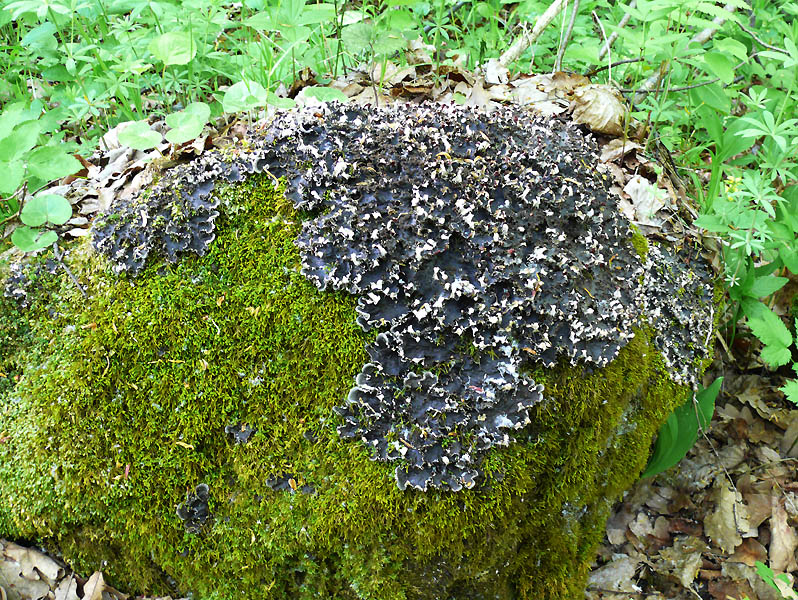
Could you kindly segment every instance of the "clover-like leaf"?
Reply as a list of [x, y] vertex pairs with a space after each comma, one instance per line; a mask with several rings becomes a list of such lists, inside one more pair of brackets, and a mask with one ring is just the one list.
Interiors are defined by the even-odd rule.
[[162, 138], [161, 134], [151, 129], [146, 120], [131, 122], [128, 126], [119, 132], [118, 137], [120, 143], [137, 150], [147, 150], [156, 146], [160, 143]]
[[210, 116], [210, 107], [205, 103], [199, 102], [189, 104], [184, 110], [171, 114], [166, 117], [166, 123], [171, 129], [165, 134], [166, 140], [173, 144], [181, 144], [197, 137], [201, 134], [203, 127], [207, 123]]
[[324, 102], [338, 101], [344, 103], [348, 101], [347, 96], [340, 90], [336, 88], [319, 86], [312, 86], [304, 89], [304, 95], [307, 97], [312, 97]]
[[43, 230], [26, 226], [20, 226], [15, 229], [11, 237], [12, 243], [24, 252], [32, 252], [49, 246], [56, 242], [58, 238], [57, 234], [51, 230]]
[[197, 48], [190, 33], [179, 31], [174, 31], [165, 33], [153, 39], [148, 46], [149, 50], [157, 60], [161, 61], [166, 65], [184, 65], [190, 62], [196, 54]]
[[225, 93], [222, 102], [224, 111], [230, 113], [245, 111], [264, 106], [268, 101], [268, 94], [265, 88], [257, 82], [244, 80], [236, 83], [229, 87]]
[[55, 146], [45, 146], [33, 150], [28, 156], [28, 169], [30, 174], [44, 181], [49, 181], [71, 175], [81, 170], [82, 166], [80, 162], [70, 154], [59, 147]]
[[62, 196], [54, 194], [45, 194], [32, 198], [25, 204], [20, 214], [20, 218], [23, 223], [31, 227], [37, 227], [48, 223], [58, 225], [64, 224], [72, 215], [72, 208], [70, 203]]

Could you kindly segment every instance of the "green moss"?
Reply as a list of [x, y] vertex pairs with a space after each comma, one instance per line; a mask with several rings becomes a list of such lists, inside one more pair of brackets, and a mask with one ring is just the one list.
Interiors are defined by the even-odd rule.
[[631, 242], [640, 259], [644, 262], [647, 260], [649, 249], [649, 244], [647, 239], [634, 224], [630, 224], [630, 228], [632, 229], [633, 233], [631, 238]]
[[[244, 185], [225, 189], [229, 217], [207, 256], [173, 265], [152, 263], [136, 280], [113, 279], [96, 254], [73, 251], [71, 268], [89, 287], [90, 301], [84, 301], [64, 277], [54, 276], [36, 293], [37, 309], [23, 314], [5, 299], [0, 306], [0, 318], [20, 326], [5, 338], [17, 348], [13, 366], [20, 380], [0, 388], [0, 430], [10, 438], [0, 449], [0, 535], [40, 539], [84, 573], [102, 568], [110, 580], [130, 592], [168, 593], [170, 577], [199, 598], [478, 598], [482, 595], [536, 599], [579, 597], [611, 504], [630, 485], [647, 461], [651, 437], [684, 394], [669, 380], [645, 330], [641, 330], [608, 368], [591, 373], [567, 366], [532, 373], [546, 386], [546, 400], [533, 411], [533, 424], [519, 433], [517, 442], [488, 454], [484, 486], [463, 493], [399, 491], [392, 476], [395, 465], [372, 462], [363, 444], [338, 438], [333, 407], [341, 403], [367, 356], [363, 347], [372, 339], [355, 325], [354, 299], [344, 294], [318, 292], [299, 272], [299, 255], [293, 243], [301, 220], [267, 178], [255, 178]], [[200, 481], [210, 485], [212, 520], [196, 535], [186, 533], [174, 509]], [[314, 494], [275, 492], [267, 485], [268, 477], [290, 473], [298, 487], [313, 486]], [[224, 433], [225, 425], [248, 423], [258, 430], [248, 443], [236, 446]]]

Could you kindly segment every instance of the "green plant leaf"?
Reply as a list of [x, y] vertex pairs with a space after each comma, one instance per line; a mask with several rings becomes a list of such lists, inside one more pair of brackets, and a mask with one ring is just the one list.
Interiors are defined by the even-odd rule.
[[222, 103], [224, 111], [228, 113], [233, 113], [242, 111], [246, 111], [266, 105], [268, 101], [268, 95], [266, 89], [257, 82], [244, 80], [236, 83], [229, 87], [223, 97]]
[[672, 413], [660, 429], [652, 456], [641, 478], [654, 476], [668, 469], [678, 463], [687, 453], [697, 440], [700, 431], [708, 426], [714, 413], [715, 401], [720, 390], [723, 378], [717, 378], [709, 387], [700, 389], [694, 397], [692, 393], [688, 394], [687, 400]]
[[35, 147], [41, 130], [40, 124], [35, 121], [28, 121], [16, 125], [10, 133], [0, 141], [0, 161], [7, 162], [12, 162], [20, 158]]
[[371, 46], [374, 36], [374, 29], [373, 25], [365, 22], [359, 22], [344, 27], [341, 33], [341, 38], [345, 46], [351, 53], [356, 54]]
[[6, 162], [0, 161], [0, 171], [3, 175], [0, 179], [0, 194], [5, 195], [11, 195], [17, 190], [24, 180], [25, 170], [25, 164], [21, 161], [16, 161]]
[[194, 139], [200, 135], [210, 116], [210, 107], [205, 103], [199, 102], [189, 104], [184, 110], [171, 114], [166, 117], [166, 123], [171, 129], [165, 134], [165, 138], [172, 144], [181, 144], [190, 140]]
[[323, 102], [338, 101], [344, 103], [348, 101], [347, 96], [341, 91], [335, 88], [319, 86], [312, 86], [304, 89], [304, 95], [308, 97], [313, 97]]
[[793, 379], [787, 381], [779, 390], [783, 392], [788, 400], [794, 404], [798, 405], [798, 380]]
[[39, 196], [29, 199], [21, 211], [20, 218], [23, 223], [31, 227], [38, 227], [47, 223], [58, 225], [66, 223], [72, 216], [72, 208], [68, 200], [59, 195], [51, 194], [44, 194]]
[[731, 102], [728, 96], [723, 89], [718, 83], [713, 83], [689, 90], [693, 102], [700, 105], [702, 103], [714, 109], [723, 114], [728, 114], [731, 109]]
[[161, 134], [151, 129], [146, 120], [132, 122], [125, 128], [119, 132], [118, 137], [120, 143], [137, 150], [147, 150], [156, 146], [161, 142], [162, 138]]
[[267, 94], [267, 102], [271, 105], [283, 109], [288, 109], [296, 107], [296, 103], [293, 99], [280, 97], [273, 93], [270, 90]]
[[45, 146], [33, 150], [28, 156], [28, 170], [34, 176], [44, 181], [50, 181], [74, 174], [83, 168], [79, 161], [60, 147], [54, 146]]
[[787, 268], [794, 274], [798, 274], [798, 247], [788, 247], [790, 248], [781, 247], [779, 250], [779, 256]]
[[763, 277], [756, 277], [746, 295], [756, 298], [763, 298], [771, 295], [783, 287], [789, 280], [788, 278], [771, 276], [767, 276]]
[[707, 52], [702, 55], [708, 70], [721, 80], [725, 84], [730, 84], [734, 78], [734, 62], [724, 54], [717, 52]]
[[174, 31], [162, 34], [153, 39], [148, 46], [148, 49], [156, 59], [162, 62], [166, 65], [184, 65], [190, 62], [196, 54], [197, 48], [190, 33], [179, 31]]
[[743, 308], [748, 318], [748, 324], [752, 332], [764, 345], [761, 355], [762, 359], [773, 367], [778, 367], [791, 362], [791, 352], [789, 348], [793, 340], [792, 335], [789, 330], [779, 317], [761, 303], [752, 304], [743, 302]]
[[42, 230], [25, 226], [20, 226], [15, 229], [11, 237], [12, 243], [24, 252], [29, 252], [36, 251], [51, 245], [57, 241], [58, 237], [54, 231], [50, 230]]

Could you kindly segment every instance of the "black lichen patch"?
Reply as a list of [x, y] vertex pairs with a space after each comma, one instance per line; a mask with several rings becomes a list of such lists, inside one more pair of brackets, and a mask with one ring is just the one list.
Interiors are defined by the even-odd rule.
[[468, 109], [442, 105], [396, 106], [378, 110], [335, 105], [280, 114], [265, 133], [237, 152], [211, 153], [168, 173], [147, 199], [127, 205], [95, 226], [95, 246], [116, 262], [119, 271], [139, 272], [150, 249], [159, 248], [170, 261], [189, 249], [202, 255], [212, 238], [217, 205], [207, 199], [216, 180], [236, 182], [257, 171], [286, 182], [286, 196], [296, 208], [317, 215], [305, 221], [296, 243], [302, 254], [302, 273], [320, 289], [346, 291], [358, 297], [358, 325], [381, 332], [367, 350], [370, 358], [338, 413], [343, 417], [341, 436], [359, 438], [371, 447], [374, 459], [399, 462], [395, 472], [399, 487], [459, 489], [472, 487], [487, 449], [511, 443], [511, 433], [530, 423], [529, 410], [542, 400], [542, 386], [525, 374], [534, 363], [551, 367], [562, 361], [601, 368], [614, 360], [643, 316], [661, 329], [659, 347], [669, 365], [681, 365], [674, 374], [678, 381], [695, 384], [698, 360], [708, 355], [705, 340], [694, 341], [694, 330], [712, 326], [711, 303], [677, 306], [667, 291], [671, 285], [703, 286], [705, 278], [674, 263], [675, 271], [663, 272], [658, 263], [665, 252], [652, 252], [643, 265], [632, 243], [630, 225], [620, 216], [606, 179], [596, 171], [596, 145], [575, 128], [558, 121], [534, 119], [517, 108], [503, 108], [488, 116]]
[[245, 423], [238, 424], [225, 426], [225, 433], [233, 439], [236, 444], [242, 444], [246, 443], [256, 430], [251, 426]]
[[177, 516], [181, 519], [187, 532], [192, 533], [198, 533], [211, 516], [209, 505], [210, 494], [208, 484], [201, 483], [196, 486], [194, 491], [187, 493], [185, 502], [178, 505], [176, 512]]

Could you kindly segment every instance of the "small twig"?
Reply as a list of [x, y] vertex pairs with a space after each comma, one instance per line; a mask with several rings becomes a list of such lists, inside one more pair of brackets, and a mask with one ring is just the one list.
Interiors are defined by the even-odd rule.
[[604, 70], [610, 69], [616, 66], [644, 61], [646, 59], [643, 57], [636, 57], [638, 58], [625, 59], [616, 61], [609, 64], [598, 67], [593, 68], [587, 71], [583, 75], [586, 77], [591, 77]]
[[[599, 53], [598, 58], [600, 60], [609, 52], [612, 45], [619, 36], [618, 31], [614, 31], [606, 40]], [[618, 25], [618, 29], [624, 28], [631, 18], [631, 14], [626, 12]], [[633, 9], [636, 7], [636, 0], [632, 0], [629, 7]]]
[[80, 291], [84, 298], [88, 299], [88, 295], [69, 268], [63, 261], [63, 254], [60, 250], [57, 243], [53, 243], [53, 249], [54, 255], [56, 259], [64, 270], [70, 279], [77, 288]]
[[750, 35], [757, 43], [767, 49], [788, 55], [790, 53], [784, 49], [774, 46], [768, 44], [758, 38], [755, 33], [740, 22], [737, 22], [738, 26], [744, 31]]
[[[591, 15], [596, 23], [600, 30], [602, 35], [602, 39], [607, 40], [607, 37], [603, 26], [596, 12], [592, 11]], [[608, 80], [612, 82], [611, 71], [611, 54], [608, 57]]]
[[580, 0], [574, 0], [574, 3], [571, 16], [563, 39], [561, 42], [554, 64], [554, 72], [560, 71], [563, 57], [570, 39], [574, 25], [575, 19], [579, 9]]
[[[670, 64], [666, 61], [659, 70], [645, 81], [638, 89], [635, 94], [633, 104], [638, 104], [655, 88], [660, 89], [660, 82], [664, 79], [670, 68]], [[697, 34], [690, 40], [689, 44], [693, 44], [702, 45], [708, 41], [726, 21], [726, 18], [718, 16], [713, 19], [713, 25], [703, 30]], [[727, 4], [723, 9], [732, 14], [736, 9], [735, 4]]]
[[[668, 92], [675, 92], [689, 90], [711, 84], [720, 81], [720, 78], [714, 78], [714, 79], [699, 83], [676, 88], [668, 88]], [[736, 77], [730, 84], [724, 84], [724, 88], [739, 82], [746, 77], [741, 75]], [[633, 89], [624, 88], [617, 90], [623, 93], [633, 93], [637, 91]], [[665, 88], [658, 88], [653, 90], [648, 90], [651, 92], [659, 92]]]
[[544, 30], [564, 8], [568, 4], [569, 0], [555, 0], [544, 13], [538, 17], [532, 30], [529, 32], [524, 31], [520, 37], [502, 54], [498, 60], [499, 64], [505, 68], [518, 59], [523, 53], [527, 49], [534, 43]]

